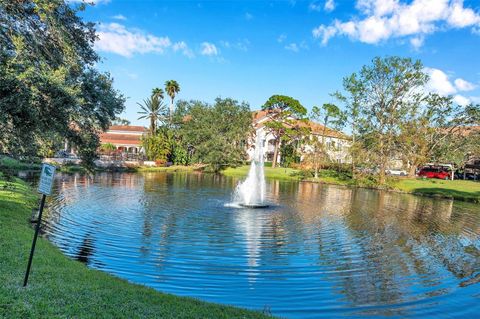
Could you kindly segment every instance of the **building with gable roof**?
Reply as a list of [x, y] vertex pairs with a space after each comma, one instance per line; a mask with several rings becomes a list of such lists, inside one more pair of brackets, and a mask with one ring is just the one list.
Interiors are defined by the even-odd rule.
[[105, 132], [100, 134], [100, 140], [101, 144], [113, 144], [119, 152], [123, 153], [136, 154], [140, 154], [145, 152], [141, 144], [141, 139], [147, 132], [147, 128], [142, 126], [120, 125], [113, 125]]
[[[310, 139], [324, 139], [324, 140], [330, 160], [337, 163], [349, 163], [350, 161], [348, 150], [350, 146], [350, 137], [342, 132], [326, 127], [318, 123], [309, 120], [305, 121], [300, 121], [294, 118], [290, 119], [299, 127], [304, 127], [310, 129]], [[270, 132], [266, 126], [267, 122], [272, 121], [272, 118], [267, 111], [260, 110], [252, 112], [252, 124], [255, 132], [253, 137], [247, 147], [247, 153], [250, 160], [253, 156], [254, 152], [254, 143], [256, 135], [260, 134], [263, 144], [264, 159], [269, 162], [273, 161], [275, 142], [275, 136]], [[306, 145], [300, 150], [301, 160], [309, 153], [313, 151], [311, 147]], [[281, 156], [280, 151], [277, 157], [277, 162], [280, 164]]]

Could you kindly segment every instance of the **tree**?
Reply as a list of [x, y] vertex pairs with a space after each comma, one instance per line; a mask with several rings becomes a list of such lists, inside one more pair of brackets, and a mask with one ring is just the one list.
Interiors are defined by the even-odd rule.
[[351, 164], [352, 178], [356, 178], [356, 170], [355, 166], [357, 162], [357, 159], [364, 151], [361, 144], [357, 141], [358, 128], [360, 121], [360, 96], [356, 92], [363, 89], [361, 85], [357, 80], [357, 74], [353, 73], [352, 75], [343, 79], [343, 85], [345, 90], [354, 94], [345, 95], [337, 91], [331, 95], [338, 99], [344, 106], [343, 114], [342, 117], [344, 124], [349, 126], [352, 139], [349, 149]]
[[76, 14], [86, 6], [81, 5], [74, 8], [59, 0], [45, 1], [33, 0], [23, 1], [1, 1], [0, 6], [0, 23], [6, 32], [0, 32], [0, 106], [0, 152], [16, 155], [37, 155], [41, 146], [48, 145], [52, 136], [56, 136], [61, 140], [68, 139], [75, 144], [85, 166], [92, 166], [96, 150], [99, 145], [97, 133], [108, 128], [112, 120], [124, 109], [124, 98], [112, 86], [112, 79], [109, 74], [97, 72], [93, 66], [100, 60], [93, 48], [95, 37], [94, 23], [84, 23]]
[[478, 114], [480, 114], [480, 105], [470, 105], [463, 107], [454, 104], [451, 97], [441, 97], [435, 94], [430, 94], [426, 100], [426, 107], [419, 108], [417, 116], [413, 116], [406, 124], [407, 128], [416, 125], [417, 132], [407, 132], [401, 136], [406, 138], [408, 143], [403, 143], [403, 154], [408, 157], [410, 168], [410, 172], [412, 176], [418, 166], [426, 162], [449, 163], [453, 163], [460, 166], [464, 163], [466, 155], [475, 150], [475, 134], [472, 134], [472, 127], [478, 126]]
[[420, 61], [413, 61], [407, 58], [393, 57], [381, 58], [377, 57], [372, 61], [372, 65], [362, 67], [361, 71], [352, 75], [344, 80], [344, 89], [351, 96], [345, 100], [353, 101], [358, 108], [357, 121], [357, 126], [360, 142], [363, 148], [369, 150], [370, 158], [379, 170], [379, 184], [385, 184], [385, 171], [391, 159], [399, 155], [399, 150], [397, 146], [397, 138], [400, 134], [402, 120], [414, 111], [416, 106], [424, 101], [425, 97], [423, 89], [428, 80], [428, 76], [423, 71], [423, 66]]
[[101, 144], [100, 149], [101, 152], [108, 153], [114, 152], [116, 149], [115, 145], [111, 143], [103, 143], [105, 144]]
[[166, 134], [165, 135], [162, 128], [155, 134], [149, 134], [143, 137], [142, 138], [142, 146], [144, 147], [146, 156], [150, 160], [158, 161], [163, 162], [167, 162], [170, 155], [171, 146], [171, 142]]
[[152, 92], [151, 96], [154, 97], [158, 98], [156, 99], [163, 100], [164, 98], [164, 93], [163, 89], [159, 88], [155, 88], [151, 90], [153, 91]]
[[267, 115], [270, 120], [265, 123], [266, 128], [274, 137], [275, 142], [274, 149], [274, 155], [272, 165], [273, 169], [277, 164], [277, 159], [280, 145], [283, 138], [293, 139], [302, 134], [301, 131], [305, 130], [305, 127], [300, 126], [298, 120], [302, 120], [307, 113], [306, 108], [301, 105], [299, 101], [291, 97], [282, 95], [272, 95], [262, 107], [262, 110], [267, 111]]
[[188, 102], [186, 106], [184, 101], [182, 104], [186, 114], [180, 128], [180, 134], [184, 147], [191, 154], [193, 162], [200, 163], [209, 164], [213, 171], [218, 171], [223, 168], [228, 166], [241, 164], [245, 159], [246, 155], [245, 148], [246, 141], [251, 130], [251, 115], [249, 107], [247, 103], [241, 103], [229, 98], [225, 99], [217, 98], [214, 105], [210, 105], [196, 101]]
[[[436, 94], [431, 93], [426, 95], [422, 102], [414, 106], [411, 111], [402, 121], [400, 125], [400, 132], [397, 144], [402, 158], [409, 168], [409, 176], [413, 177], [416, 173], [416, 169], [421, 165], [427, 162], [444, 160], [449, 162], [454, 161], [453, 157], [461, 149], [463, 144], [461, 141], [464, 137], [456, 132], [465, 124], [467, 119], [462, 108], [453, 104], [451, 97], [442, 97]], [[464, 154], [460, 156], [463, 158]]]
[[170, 108], [169, 107], [170, 113], [170, 119], [171, 121], [173, 116], [174, 110], [174, 99], [176, 95], [180, 92], [180, 87], [177, 81], [173, 80], [169, 80], [165, 82], [165, 89], [167, 93], [171, 99]]
[[162, 102], [158, 95], [153, 94], [150, 98], [143, 101], [143, 105], [139, 103], [136, 103], [142, 108], [138, 113], [142, 115], [137, 119], [146, 119], [150, 120], [150, 135], [154, 136], [156, 134], [158, 122], [165, 120], [165, 106]]
[[127, 126], [131, 124], [131, 122], [127, 119], [121, 118], [117, 116], [112, 122], [112, 125], [125, 125]]
[[328, 153], [325, 143], [325, 138], [327, 131], [327, 127], [331, 127], [338, 129], [343, 126], [344, 120], [344, 115], [340, 109], [335, 105], [330, 103], [326, 103], [321, 107], [313, 106], [310, 116], [311, 119], [321, 123], [323, 126], [320, 139], [314, 136], [310, 136], [306, 139], [306, 143], [310, 146], [311, 150], [307, 157], [312, 162], [314, 169], [314, 177], [318, 179], [318, 172], [322, 164], [329, 160]]

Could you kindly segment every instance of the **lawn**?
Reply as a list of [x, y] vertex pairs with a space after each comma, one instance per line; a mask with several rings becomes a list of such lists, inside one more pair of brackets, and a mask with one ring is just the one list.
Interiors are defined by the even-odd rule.
[[[264, 169], [266, 178], [288, 180], [295, 180], [297, 181], [302, 179], [301, 171], [296, 169], [288, 168], [276, 167], [278, 168], [265, 167]], [[223, 174], [227, 176], [240, 177], [244, 177], [248, 175], [250, 165], [245, 165], [240, 167], [232, 168], [228, 168], [222, 171], [222, 175]]]
[[24, 273], [33, 235], [33, 229], [27, 220], [31, 214], [32, 208], [36, 206], [38, 198], [26, 184], [18, 180], [8, 183], [3, 182], [0, 177], [0, 318], [270, 318], [263, 314], [237, 308], [203, 302], [192, 298], [187, 298], [161, 293], [143, 286], [132, 284], [103, 272], [87, 268], [84, 264], [67, 258], [54, 246], [45, 239], [39, 238], [27, 289], [22, 287]]
[[452, 181], [450, 180], [426, 179], [403, 179], [395, 183], [394, 187], [399, 190], [412, 193], [426, 195], [435, 195], [467, 201], [480, 202], [480, 182], [457, 180]]
[[41, 164], [32, 162], [26, 162], [20, 161], [10, 157], [2, 155], [0, 155], [0, 169], [7, 170], [15, 171], [22, 170], [40, 170], [41, 166]]

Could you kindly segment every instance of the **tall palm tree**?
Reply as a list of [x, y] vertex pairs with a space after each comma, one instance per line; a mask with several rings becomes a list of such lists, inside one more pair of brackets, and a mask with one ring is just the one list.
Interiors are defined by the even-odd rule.
[[170, 109], [170, 120], [172, 119], [174, 106], [174, 99], [176, 95], [180, 92], [180, 87], [177, 81], [173, 80], [169, 80], [165, 82], [165, 89], [167, 93], [170, 97], [171, 98]]
[[156, 132], [157, 128], [157, 122], [162, 119], [165, 111], [165, 106], [162, 102], [158, 95], [153, 94], [150, 98], [143, 101], [143, 105], [139, 103], [136, 103], [141, 107], [141, 111], [137, 112], [142, 115], [137, 119], [150, 119], [150, 132], [153, 136]]
[[156, 96], [159, 100], [163, 100], [164, 98], [164, 90], [160, 88], [157, 87], [157, 88], [152, 89], [152, 96]]

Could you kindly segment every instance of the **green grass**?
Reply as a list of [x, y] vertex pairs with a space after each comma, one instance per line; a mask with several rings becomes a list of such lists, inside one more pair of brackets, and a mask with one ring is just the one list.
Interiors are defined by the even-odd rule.
[[[266, 178], [286, 180], [293, 180], [297, 181], [302, 179], [303, 177], [300, 170], [290, 168], [286, 168], [276, 167], [278, 168], [264, 167]], [[243, 177], [248, 175], [249, 166], [246, 165], [238, 167], [234, 168], [228, 168], [222, 171], [222, 175], [223, 174], [227, 176], [238, 177]]]
[[425, 195], [432, 195], [466, 201], [480, 202], [480, 183], [472, 181], [458, 180], [450, 181], [452, 180], [424, 179], [402, 179], [394, 184], [394, 188], [403, 191], [416, 194]]
[[26, 184], [18, 180], [8, 183], [2, 181], [0, 176], [0, 318], [268, 318], [260, 313], [232, 307], [208, 303], [193, 299], [164, 294], [143, 286], [133, 284], [100, 271], [89, 269], [85, 265], [66, 257], [54, 246], [43, 238], [39, 238], [28, 286], [22, 287], [24, 273], [33, 235], [33, 230], [28, 221], [33, 207], [36, 207], [38, 198]]
[[193, 166], [171, 165], [173, 166], [165, 167], [139, 167], [134, 169], [135, 171], [144, 172], [186, 172], [195, 170], [197, 168], [194, 166]]
[[85, 168], [79, 165], [69, 164], [66, 164], [62, 165], [56, 165], [57, 169], [57, 172], [68, 173], [86, 173], [87, 171]]
[[6, 156], [0, 155], [0, 170], [10, 170], [14, 171], [23, 170], [40, 170], [41, 166], [42, 165], [38, 163], [26, 162], [20, 161], [10, 157]]

